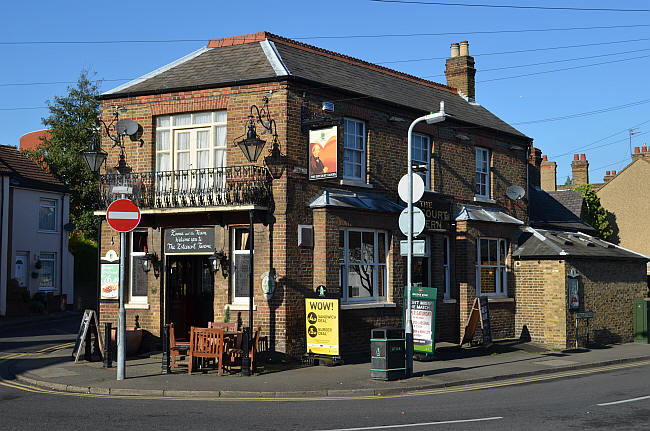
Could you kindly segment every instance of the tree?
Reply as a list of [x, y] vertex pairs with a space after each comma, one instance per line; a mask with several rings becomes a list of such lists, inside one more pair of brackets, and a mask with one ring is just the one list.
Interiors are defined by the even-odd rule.
[[564, 185], [572, 185], [573, 183], [573, 181], [571, 177], [567, 175], [567, 177], [565, 181]]
[[614, 231], [611, 226], [606, 211], [602, 206], [600, 200], [592, 188], [590, 184], [577, 186], [574, 190], [582, 195], [585, 204], [586, 210], [583, 214], [582, 219], [596, 229], [598, 237], [602, 238], [603, 240], [610, 241], [614, 239]]
[[92, 138], [97, 117], [100, 113], [97, 84], [89, 79], [89, 70], [82, 70], [75, 86], [69, 86], [67, 95], [62, 97], [55, 96], [53, 102], [47, 101], [49, 116], [42, 119], [42, 124], [51, 130], [49, 138], [44, 138], [39, 148], [33, 151], [27, 151], [28, 156], [40, 165], [70, 189], [70, 217], [77, 230], [83, 237], [95, 240], [97, 233], [96, 220], [92, 213], [98, 201], [98, 189], [96, 179], [88, 169], [80, 155], [80, 151], [88, 148]]

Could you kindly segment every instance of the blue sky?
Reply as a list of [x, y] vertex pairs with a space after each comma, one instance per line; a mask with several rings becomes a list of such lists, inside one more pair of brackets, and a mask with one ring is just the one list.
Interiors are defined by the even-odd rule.
[[[574, 153], [586, 153], [592, 182], [600, 182], [606, 170], [620, 170], [630, 161], [628, 128], [639, 127], [632, 139], [632, 148], [650, 141], [650, 67], [650, 13], [489, 8], [374, 2], [367, 0], [332, 0], [325, 2], [291, 1], [204, 2], [118, 1], [94, 4], [86, 1], [49, 1], [9, 2], [3, 6], [3, 24], [0, 28], [0, 50], [3, 66], [0, 70], [0, 144], [17, 145], [21, 135], [42, 128], [41, 118], [47, 115], [45, 101], [66, 93], [66, 85], [50, 82], [75, 81], [83, 67], [92, 69], [104, 82], [100, 88], [104, 91], [168, 63], [206, 44], [209, 39], [265, 30], [445, 84], [444, 65], [451, 43], [467, 39], [476, 62], [476, 101], [535, 140], [535, 145], [558, 164], [558, 183], [565, 182]], [[596, 0], [546, 1], [458, 0], [454, 3], [589, 8], [650, 9], [648, 1], [634, 0], [616, 2]], [[50, 43], [63, 41], [80, 42], [151, 40], [189, 40], [197, 41], [161, 43]], [[520, 31], [615, 26], [635, 26], [586, 30]], [[554, 121], [540, 121], [596, 111], [603, 112]], [[528, 52], [504, 54], [500, 53], [523, 50]], [[341, 37], [391, 35], [387, 37]], [[45, 83], [41, 85], [13, 85]]]

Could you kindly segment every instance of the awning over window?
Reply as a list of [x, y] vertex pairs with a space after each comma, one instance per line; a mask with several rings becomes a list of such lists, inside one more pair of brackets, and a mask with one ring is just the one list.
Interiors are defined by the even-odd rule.
[[463, 206], [458, 210], [454, 216], [456, 221], [466, 221], [468, 220], [477, 221], [499, 223], [522, 225], [525, 223], [517, 219], [498, 209], [473, 206]]
[[350, 208], [382, 212], [399, 213], [404, 209], [404, 206], [390, 200], [383, 195], [344, 191], [328, 189], [323, 189], [311, 199], [308, 205], [311, 208], [333, 207]]

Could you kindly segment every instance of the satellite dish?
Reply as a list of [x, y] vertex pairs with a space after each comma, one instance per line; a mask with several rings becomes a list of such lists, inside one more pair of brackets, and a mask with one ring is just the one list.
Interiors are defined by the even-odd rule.
[[510, 185], [506, 190], [506, 196], [512, 200], [518, 200], [524, 197], [525, 195], [525, 190], [521, 187], [517, 185]]
[[117, 122], [116, 126], [116, 130], [119, 135], [133, 135], [138, 132], [139, 127], [138, 123], [130, 119], [122, 119]]

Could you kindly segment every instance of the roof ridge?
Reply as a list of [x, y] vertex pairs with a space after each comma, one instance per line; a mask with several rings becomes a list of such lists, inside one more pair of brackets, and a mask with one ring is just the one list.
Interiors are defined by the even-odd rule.
[[287, 44], [306, 51], [309, 51], [353, 64], [413, 82], [442, 90], [454, 94], [458, 95], [459, 93], [457, 89], [437, 82], [428, 80], [353, 57], [333, 51], [321, 48], [278, 35], [265, 31], [254, 33], [228, 37], [217, 39], [209, 39], [207, 48], [215, 48], [253, 43], [262, 41], [266, 39], [276, 42]]

